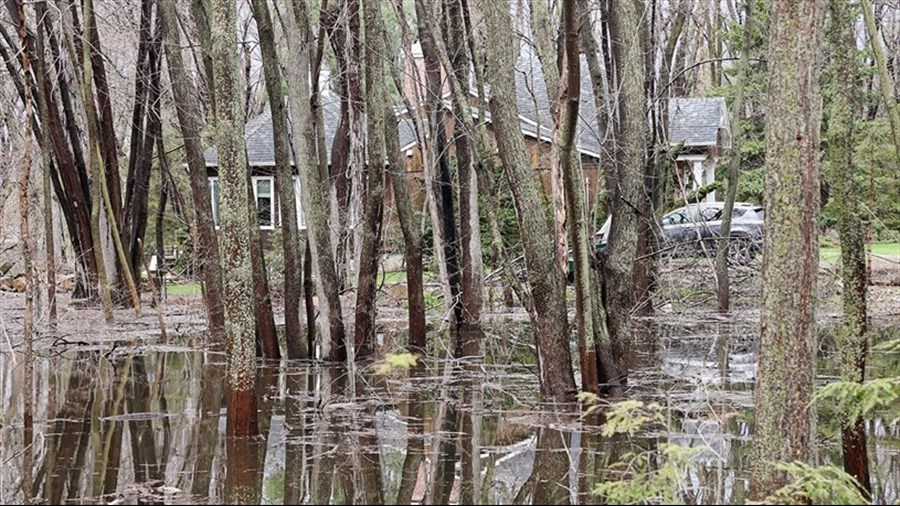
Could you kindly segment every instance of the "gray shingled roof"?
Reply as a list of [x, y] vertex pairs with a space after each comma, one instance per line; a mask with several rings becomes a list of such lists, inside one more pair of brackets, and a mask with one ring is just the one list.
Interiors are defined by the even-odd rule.
[[730, 138], [725, 99], [720, 97], [711, 98], [677, 98], [668, 100], [669, 130], [669, 145], [677, 145], [682, 143], [686, 146], [709, 147], [716, 146], [719, 141], [719, 132], [722, 128], [726, 133], [723, 139], [723, 148], [730, 148]]
[[[540, 63], [532, 47], [527, 43], [523, 43], [516, 66], [517, 105], [520, 113], [520, 127], [523, 134], [548, 142], [552, 141], [552, 120], [550, 112], [550, 103]], [[596, 126], [596, 111], [586, 59], [581, 56], [581, 90], [578, 127], [576, 134], [576, 147], [584, 154], [597, 157], [602, 149]], [[244, 128], [249, 166], [274, 166], [274, 146], [270, 109], [266, 107], [264, 112], [250, 120]], [[327, 151], [330, 164], [330, 150], [340, 119], [340, 98], [325, 90], [322, 95], [322, 101]], [[402, 149], [416, 142], [415, 130], [411, 120], [403, 118], [399, 125], [399, 140]], [[204, 154], [206, 165], [213, 167], [218, 165], [216, 147], [207, 148]], [[486, 113], [484, 118], [490, 122], [490, 114]]]
[[[245, 136], [248, 164], [257, 167], [274, 166], [274, 148], [273, 131], [270, 107], [264, 107], [264, 112], [250, 120], [245, 126]], [[340, 120], [340, 98], [328, 92], [323, 92], [321, 96], [325, 129], [326, 152], [330, 163], [331, 146]], [[415, 132], [410, 120], [406, 119], [400, 122], [399, 129], [399, 138], [401, 147], [405, 147], [415, 142]], [[214, 146], [207, 149], [203, 155], [207, 166], [212, 167], [218, 166], [217, 151]]]

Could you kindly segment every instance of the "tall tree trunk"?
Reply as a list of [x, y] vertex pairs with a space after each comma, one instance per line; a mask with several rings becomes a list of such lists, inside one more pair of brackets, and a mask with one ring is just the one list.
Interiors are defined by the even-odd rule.
[[247, 182], [247, 211], [252, 225], [249, 230], [250, 240], [250, 255], [253, 280], [255, 323], [256, 336], [260, 354], [265, 359], [276, 361], [280, 360], [281, 354], [277, 339], [277, 330], [275, 325], [262, 242], [257, 219], [258, 212], [252, 184], [251, 168], [245, 164], [244, 171]]
[[[51, 329], [55, 329], [57, 324], [56, 274], [55, 237], [53, 226], [53, 211], [51, 174], [53, 167], [49, 125], [43, 120], [49, 117], [48, 98], [45, 87], [46, 77], [44, 66], [45, 55], [44, 40], [42, 27], [39, 23], [36, 30], [36, 43], [37, 61], [35, 61], [36, 89], [39, 107], [39, 116], [43, 125], [39, 146], [42, 157], [42, 164], [41, 168], [42, 178], [44, 225], [46, 260], [48, 311], [48, 322]], [[37, 4], [35, 10], [39, 19], [46, 13], [45, 4]]]
[[228, 378], [227, 383], [227, 434], [239, 437], [256, 435], [258, 431], [255, 386], [255, 320], [252, 307], [254, 299], [253, 286], [254, 280], [251, 253], [251, 228], [258, 227], [248, 212], [248, 181], [244, 133], [243, 110], [240, 98], [241, 80], [239, 76], [235, 34], [236, 20], [235, 5], [230, 2], [214, 2], [211, 24], [214, 95], [217, 104], [215, 138], [218, 153], [221, 194], [220, 214], [221, 218], [222, 268], [229, 275], [223, 279]]
[[776, 470], [773, 463], [811, 460], [815, 411], [810, 403], [815, 375], [816, 342], [814, 330], [818, 249], [817, 224], [819, 209], [818, 151], [821, 119], [818, 66], [821, 43], [822, 0], [773, 3], [767, 101], [765, 202], [766, 206], [766, 232], [764, 241], [763, 292], [757, 385], [755, 393], [755, 430], [751, 458], [751, 499], [760, 500], [786, 483], [786, 474]]
[[534, 45], [544, 76], [552, 122], [553, 140], [550, 153], [550, 165], [551, 198], [553, 209], [555, 246], [557, 259], [564, 270], [568, 268], [568, 246], [566, 221], [569, 215], [562, 164], [565, 163], [560, 152], [562, 143], [562, 129], [564, 101], [564, 91], [560, 88], [566, 84], [561, 81], [561, 70], [558, 62], [560, 53], [558, 48], [564, 44], [555, 40], [553, 36], [556, 27], [551, 18], [547, 0], [530, 0], [529, 4]]
[[285, 100], [282, 91], [282, 79], [277, 57], [273, 27], [271, 18], [266, 0], [253, 0], [252, 6], [257, 25], [262, 56], [266, 87], [272, 119], [276, 177], [275, 181], [280, 201], [281, 224], [283, 241], [284, 277], [285, 330], [288, 358], [293, 359], [307, 358], [308, 344], [303, 341], [300, 319], [300, 306], [302, 295], [302, 271], [296, 201], [292, 176], [290, 152], [290, 140]]
[[323, 152], [319, 152], [315, 140], [315, 129], [325, 127], [317, 124], [317, 119], [310, 108], [309, 72], [311, 46], [310, 27], [305, 0], [292, 0], [290, 10], [284, 17], [290, 60], [295, 63], [287, 68], [287, 84], [292, 93], [289, 97], [293, 130], [292, 134], [295, 165], [300, 169], [301, 189], [307, 220], [309, 243], [321, 314], [324, 322], [321, 341], [324, 359], [332, 361], [346, 361], [345, 334], [328, 221], [328, 205], [322, 196], [328, 194], [320, 173], [319, 158], [327, 155]]
[[[855, 22], [848, 4], [841, 0], [830, 0], [831, 28], [828, 32], [828, 41], [831, 45], [833, 76], [827, 135], [829, 161], [826, 176], [838, 215], [841, 249], [843, 286], [843, 327], [839, 332], [840, 368], [842, 380], [860, 383], [864, 382], [867, 351], [867, 279], [863, 229], [859, 212], [859, 191], [853, 159], [854, 144], [853, 139], [854, 123], [861, 109], [857, 96], [860, 83], [853, 29]], [[865, 426], [863, 418], [843, 419], [842, 439], [844, 470], [856, 479], [868, 498], [872, 489], [869, 468]]]
[[[83, 54], [81, 89], [87, 118], [88, 130], [88, 165], [91, 169], [92, 177], [92, 187], [91, 192], [92, 198], [91, 215], [92, 249], [96, 264], [101, 296], [101, 302], [105, 320], [110, 323], [114, 318], [112, 306], [112, 301], [101, 240], [100, 217], [103, 201], [101, 188], [104, 184], [103, 169], [103, 162], [99, 156], [97, 118], [93, 103], [93, 97], [91, 88], [92, 76], [92, 67], [90, 63], [90, 52], [89, 45], [84, 45]], [[85, 24], [91, 18], [92, 0], [86, 0], [84, 4], [85, 14]]]
[[[25, 277], [25, 296], [23, 337], [25, 352], [23, 399], [23, 446], [26, 450], [23, 455], [23, 489], [26, 504], [33, 496], [33, 482], [32, 475], [34, 451], [32, 451], [33, 435], [34, 395], [33, 374], [34, 367], [33, 359], [34, 294], [36, 276], [32, 257], [33, 251], [29, 220], [29, 187], [33, 156], [34, 134], [30, 129], [25, 128], [25, 143], [19, 176], [18, 201], [20, 217], [20, 235], [19, 240], [24, 265], [23, 270]], [[33, 116], [32, 81], [29, 76], [31, 70], [30, 51], [21, 51], [21, 67], [25, 76], [24, 97], [25, 118], [29, 119]], [[16, 0], [19, 22], [18, 30], [22, 48], [28, 48], [30, 36], [27, 26], [23, 0]]]
[[609, 188], [612, 219], [603, 265], [607, 316], [614, 356], [620, 373], [626, 378], [628, 354], [631, 340], [631, 312], [635, 303], [632, 284], [638, 244], [638, 230], [641, 218], [646, 218], [647, 203], [644, 192], [644, 169], [646, 150], [647, 128], [644, 111], [644, 66], [641, 31], [642, 16], [633, 0], [613, 0], [609, 13], [609, 22], [612, 44], [612, 54], [618, 79], [617, 121], [615, 125], [615, 154], [613, 183]]
[[731, 155], [725, 178], [726, 193], [718, 242], [715, 268], [717, 284], [717, 300], [719, 312], [728, 312], [730, 304], [730, 292], [728, 272], [728, 257], [729, 243], [733, 240], [730, 236], [732, 218], [740, 170], [741, 156], [740, 152], [741, 140], [740, 126], [744, 113], [744, 89], [747, 76], [752, 37], [752, 0], [746, 0], [745, 5], [745, 16], [743, 32], [743, 44], [741, 58], [735, 83], [735, 95], [732, 107], [731, 129], [732, 133], [732, 142]]
[[[459, 348], [457, 356], [477, 356], [481, 354], [481, 314], [483, 302], [483, 269], [478, 198], [479, 187], [475, 166], [478, 160], [476, 149], [476, 133], [454, 125], [454, 130], [459, 186], [459, 244], [461, 277], [460, 292], [461, 314]], [[458, 0], [445, 0], [445, 12], [447, 19], [446, 46], [460, 48], [467, 46], [469, 36], [464, 28], [467, 5]], [[451, 77], [461, 87], [465, 94], [469, 95], [469, 67], [467, 50], [456, 50], [450, 59], [453, 66]], [[454, 100], [454, 114], [458, 117], [471, 114], [468, 105]]]
[[367, 117], [367, 146], [368, 160], [365, 171], [365, 198], [361, 247], [359, 259], [359, 276], [356, 299], [355, 330], [355, 359], [365, 359], [373, 353], [375, 342], [375, 325], [376, 309], [375, 304], [377, 271], [380, 254], [381, 229], [383, 212], [385, 151], [385, 123], [384, 108], [387, 98], [384, 82], [386, 78], [382, 57], [384, 53], [383, 22], [378, 0], [363, 0], [363, 10], [365, 26], [365, 94]]
[[525, 256], [528, 278], [534, 305], [533, 324], [536, 342], [542, 395], [546, 401], [569, 401], [576, 391], [568, 342], [569, 334], [565, 297], [565, 275], [555, 256], [553, 229], [544, 210], [538, 186], [527, 158], [523, 139], [520, 130], [515, 98], [514, 62], [518, 54], [516, 42], [510, 37], [512, 30], [508, 5], [504, 2], [483, 0], [480, 5], [485, 20], [486, 44], [491, 50], [487, 52], [487, 80], [492, 92], [490, 107], [500, 157], [506, 167], [506, 175], [514, 198]]
[[[560, 127], [559, 163], [563, 177], [569, 225], [571, 229], [575, 272], [576, 318], [583, 391], [599, 393], [600, 389], [599, 373], [609, 384], [618, 385], [619, 375], [611, 355], [608, 330], [605, 326], [605, 317], [602, 306], [596, 303], [592, 286], [592, 271], [588, 251], [590, 236], [587, 231], [584, 187], [579, 157], [575, 148], [575, 135], [577, 126], [581, 88], [579, 49], [579, 27], [576, 22], [578, 8], [575, 2], [564, 2], [562, 8], [562, 31], [564, 38], [564, 71], [559, 81], [561, 110], [559, 111]], [[603, 317], [595, 319], [595, 311], [599, 311]], [[594, 328], [595, 321], [601, 322], [600, 328]]]
[[224, 305], [222, 291], [222, 281], [220, 273], [218, 239], [215, 234], [206, 168], [200, 141], [201, 137], [202, 114], [197, 96], [197, 91], [190, 82], [189, 75], [184, 65], [181, 50], [181, 40], [174, 0], [161, 0], [161, 10], [168, 70], [189, 172], [190, 185], [195, 215], [199, 253], [200, 263], [197, 267], [201, 270], [203, 291], [210, 332], [214, 340], [221, 340], [224, 336]]
[[882, 92], [883, 99], [892, 130], [894, 143], [898, 159], [900, 162], [900, 114], [897, 107], [896, 99], [894, 98], [892, 81], [887, 66], [886, 58], [880, 40], [872, 6], [871, 0], [861, 0], [860, 4], [863, 15], [879, 78], [879, 86]]

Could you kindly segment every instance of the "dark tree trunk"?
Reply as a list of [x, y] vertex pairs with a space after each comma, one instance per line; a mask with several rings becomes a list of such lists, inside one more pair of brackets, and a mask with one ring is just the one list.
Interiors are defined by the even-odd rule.
[[[830, 102], [827, 138], [829, 161], [826, 175], [834, 205], [838, 212], [838, 226], [840, 235], [843, 285], [843, 327], [839, 332], [841, 380], [860, 383], [864, 382], [867, 351], [867, 278], [863, 229], [860, 216], [859, 191], [853, 158], [854, 146], [854, 123], [861, 110], [858, 95], [860, 80], [853, 29], [855, 20], [847, 3], [840, 0], [830, 0], [831, 28], [828, 32], [828, 41], [831, 45], [833, 77], [831, 86], [833, 97]], [[865, 424], [862, 418], [843, 420], [842, 441], [844, 470], [856, 479], [866, 497], [870, 497], [872, 491]]]
[[191, 191], [195, 214], [199, 255], [195, 257], [201, 260], [198, 267], [202, 275], [203, 290], [210, 331], [215, 341], [224, 338], [224, 307], [222, 293], [222, 283], [220, 274], [218, 241], [214, 229], [206, 169], [200, 139], [202, 117], [196, 91], [190, 82], [189, 75], [184, 66], [181, 51], [181, 38], [178, 26], [174, 0], [162, 0], [161, 5], [168, 70], [181, 133], [184, 142], [186, 159], [189, 171]]

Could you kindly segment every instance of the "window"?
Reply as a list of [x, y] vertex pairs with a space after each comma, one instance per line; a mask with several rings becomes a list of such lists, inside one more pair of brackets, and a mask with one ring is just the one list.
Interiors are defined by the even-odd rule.
[[302, 198], [300, 178], [297, 176], [293, 176], [293, 183], [295, 199], [295, 203], [297, 212], [297, 223], [299, 229], [306, 229], [305, 214], [302, 205]]
[[208, 180], [213, 223], [215, 227], [219, 227], [219, 212], [220, 192], [219, 181], [218, 177], [210, 177]]
[[273, 177], [252, 177], [253, 187], [257, 210], [257, 222], [261, 229], [274, 229], [275, 224], [274, 220], [275, 216], [274, 181]]

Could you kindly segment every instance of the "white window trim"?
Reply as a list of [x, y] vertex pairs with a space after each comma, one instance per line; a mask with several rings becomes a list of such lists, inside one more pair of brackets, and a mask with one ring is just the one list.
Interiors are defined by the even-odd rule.
[[294, 190], [298, 229], [303, 230], [307, 229], [305, 213], [304, 210], [303, 205], [301, 181], [299, 176], [292, 176], [293, 190]]
[[270, 176], [253, 176], [251, 179], [255, 205], [258, 207], [258, 197], [257, 182], [261, 180], [270, 180], [270, 193], [269, 197], [270, 201], [270, 213], [272, 224], [267, 226], [261, 225], [258, 227], [262, 230], [274, 230], [276, 227], [276, 220], [279, 214], [276, 214], [275, 197], [275, 186], [274, 177]]
[[[214, 227], [217, 231], [219, 228], [219, 216], [218, 209], [213, 192], [213, 183], [219, 184], [219, 178], [218, 176], [208, 176], [208, 188], [210, 200], [211, 212], [211, 217], [213, 221]], [[219, 185], [219, 193], [221, 196], [221, 186]]]

